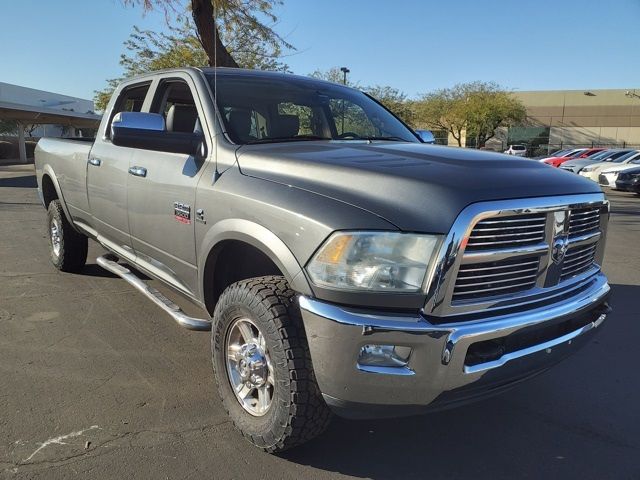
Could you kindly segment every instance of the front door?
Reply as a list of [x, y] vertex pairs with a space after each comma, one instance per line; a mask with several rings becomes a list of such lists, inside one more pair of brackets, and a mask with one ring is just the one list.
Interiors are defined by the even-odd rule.
[[[128, 200], [129, 222], [132, 244], [141, 265], [157, 276], [172, 284], [185, 293], [193, 295], [197, 292], [197, 267], [195, 241], [195, 213], [196, 186], [204, 168], [204, 160], [184, 154], [143, 150], [136, 150], [130, 159], [128, 183]], [[154, 97], [150, 111], [165, 115], [167, 131], [192, 132], [201, 129], [203, 114], [195, 101], [192, 86], [184, 79], [172, 79], [161, 80]]]

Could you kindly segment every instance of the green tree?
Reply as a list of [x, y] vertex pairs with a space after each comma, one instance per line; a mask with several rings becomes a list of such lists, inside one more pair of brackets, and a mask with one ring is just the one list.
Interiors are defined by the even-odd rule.
[[388, 86], [374, 86], [362, 88], [365, 92], [377, 100], [381, 103], [403, 121], [409, 125], [414, 125], [414, 111], [411, 104], [408, 100], [406, 94], [395, 88]]
[[[344, 79], [344, 74], [339, 67], [333, 67], [327, 70], [316, 70], [308, 75], [308, 76], [335, 83], [345, 84]], [[355, 83], [350, 80], [347, 75], [346, 85], [355, 88], [360, 88], [359, 83]]]
[[[254, 55], [259, 51], [279, 53], [282, 49], [294, 49], [291, 45], [273, 29], [278, 19], [272, 10], [282, 4], [282, 0], [190, 0], [189, 6], [197, 38], [207, 56], [209, 66], [237, 67], [242, 65], [236, 56], [239, 51], [250, 52]], [[145, 12], [158, 9], [164, 12], [166, 19], [182, 9], [183, 0], [123, 0], [125, 5], [141, 6]]]
[[483, 147], [487, 140], [494, 136], [497, 128], [504, 126], [509, 126], [522, 123], [526, 117], [526, 110], [523, 104], [506, 90], [495, 83], [475, 81], [470, 83], [458, 84], [450, 88], [441, 89], [424, 95], [414, 105], [415, 121], [418, 126], [439, 130], [444, 130], [451, 134], [458, 142], [458, 146], [462, 146], [462, 132], [466, 131], [467, 136], [474, 139], [476, 147]]
[[[94, 99], [96, 109], [101, 111], [105, 109], [113, 91], [123, 79], [149, 72], [169, 68], [175, 68], [189, 66], [208, 66], [208, 57], [201, 44], [194, 26], [187, 17], [178, 17], [178, 26], [169, 26], [169, 33], [159, 33], [148, 30], [142, 30], [134, 26], [134, 30], [124, 44], [127, 52], [121, 55], [120, 62], [124, 72], [122, 77], [107, 80], [107, 86], [102, 90], [96, 92]], [[257, 43], [249, 42], [248, 38], [238, 36], [230, 39], [228, 44], [239, 65], [245, 68], [288, 71], [288, 66], [278, 59], [282, 52], [279, 47], [264, 43]]]
[[[413, 125], [414, 119], [414, 112], [411, 103], [407, 98], [406, 94], [397, 89], [390, 86], [383, 86], [379, 85], [371, 86], [363, 86], [358, 82], [354, 82], [347, 77], [346, 85], [350, 87], [358, 89], [368, 94], [381, 103], [407, 124]], [[314, 78], [317, 78], [335, 83], [344, 84], [344, 73], [337, 67], [333, 67], [327, 70], [317, 70], [308, 75]]]

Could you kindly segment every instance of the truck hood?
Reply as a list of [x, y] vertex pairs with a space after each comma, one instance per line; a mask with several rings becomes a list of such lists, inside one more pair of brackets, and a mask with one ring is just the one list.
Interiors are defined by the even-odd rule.
[[240, 146], [237, 152], [239, 168], [243, 174], [303, 189], [347, 203], [371, 212], [385, 219], [402, 230], [437, 233], [446, 233], [461, 210], [471, 203], [483, 201], [530, 197], [592, 193], [601, 191], [597, 184], [572, 173], [562, 171], [536, 161], [483, 151], [410, 143], [337, 141], [320, 143], [314, 141]]

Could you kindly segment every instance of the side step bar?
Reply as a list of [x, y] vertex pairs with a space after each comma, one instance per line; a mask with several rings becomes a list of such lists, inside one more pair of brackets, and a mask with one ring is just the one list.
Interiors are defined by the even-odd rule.
[[211, 322], [204, 319], [199, 319], [187, 316], [180, 308], [180, 307], [170, 300], [155, 288], [149, 286], [132, 272], [127, 268], [117, 263], [116, 258], [110, 255], [106, 255], [96, 258], [97, 264], [108, 271], [117, 275], [126, 281], [146, 296], [167, 313], [182, 327], [192, 330], [206, 331], [211, 330]]

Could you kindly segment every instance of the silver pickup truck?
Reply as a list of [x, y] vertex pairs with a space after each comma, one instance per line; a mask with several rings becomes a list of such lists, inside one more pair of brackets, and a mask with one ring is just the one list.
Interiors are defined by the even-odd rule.
[[[319, 80], [284, 74], [228, 69], [181, 69], [158, 72], [126, 81], [115, 90], [94, 142], [66, 139], [42, 139], [36, 149], [37, 188], [47, 210], [52, 263], [60, 270], [81, 273], [86, 260], [88, 238], [97, 241], [110, 253], [97, 259], [98, 264], [127, 280], [184, 327], [211, 331], [212, 358], [220, 398], [236, 426], [249, 441], [268, 452], [281, 451], [313, 438], [325, 429], [333, 412], [353, 419], [408, 415], [451, 406], [493, 394], [545, 370], [586, 343], [607, 317], [609, 285], [601, 270], [610, 205], [596, 183], [536, 162], [489, 152], [425, 145], [417, 135], [374, 99], [357, 90]], [[192, 318], [136, 274], [138, 270], [162, 282], [202, 308], [202, 318]]]

